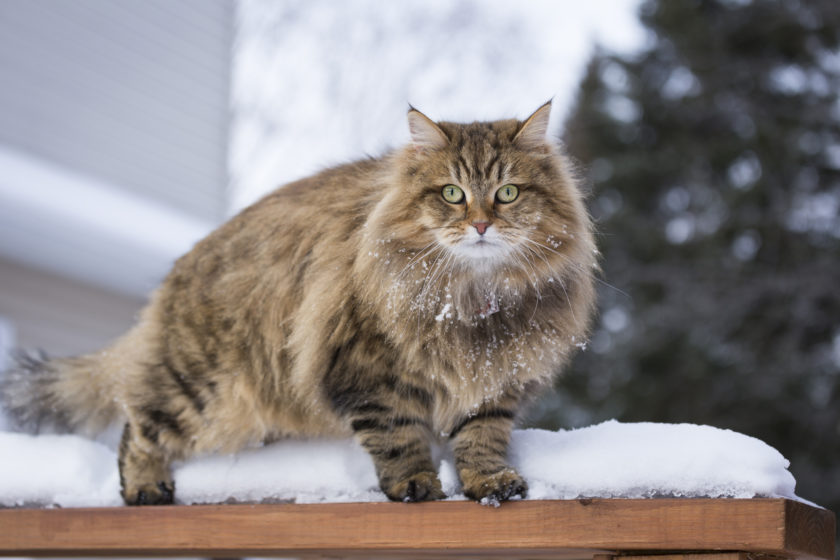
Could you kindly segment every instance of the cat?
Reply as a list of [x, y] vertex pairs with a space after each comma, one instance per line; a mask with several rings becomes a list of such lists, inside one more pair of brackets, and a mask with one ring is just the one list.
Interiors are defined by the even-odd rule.
[[510, 433], [524, 403], [552, 380], [586, 338], [593, 310], [597, 256], [590, 219], [569, 164], [547, 133], [551, 102], [526, 119], [468, 123], [435, 122], [411, 107], [407, 115], [411, 142], [384, 155], [331, 168], [277, 189], [223, 224], [178, 260], [128, 333], [100, 353], [57, 359], [23, 354], [6, 374], [0, 390], [6, 409], [22, 428], [52, 425], [75, 431], [94, 431], [115, 420], [124, 423], [118, 458], [122, 498], [130, 505], [173, 503], [175, 494], [169, 463], [202, 453], [229, 452], [285, 437], [354, 436], [372, 458], [381, 489], [391, 500], [411, 502], [445, 498], [431, 453], [431, 441], [449, 443], [465, 496], [475, 500], [502, 501], [527, 494], [527, 482], [506, 462]]

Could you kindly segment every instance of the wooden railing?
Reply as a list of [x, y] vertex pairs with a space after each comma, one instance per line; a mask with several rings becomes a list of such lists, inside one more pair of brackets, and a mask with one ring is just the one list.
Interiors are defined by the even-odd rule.
[[589, 499], [554, 501], [516, 501], [494, 508], [461, 501], [414, 504], [386, 503], [163, 506], [107, 508], [51, 509], [0, 509], [0, 556], [193, 556], [224, 557], [252, 556], [357, 557], [481, 557], [590, 559], [605, 560], [615, 556], [633, 556], [637, 560], [746, 560], [762, 554], [771, 557], [834, 560], [835, 517], [832, 512], [786, 499]]

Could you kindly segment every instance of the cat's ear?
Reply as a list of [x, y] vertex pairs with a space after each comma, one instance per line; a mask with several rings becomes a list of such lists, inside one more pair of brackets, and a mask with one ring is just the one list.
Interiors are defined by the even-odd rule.
[[426, 149], [437, 149], [445, 147], [449, 141], [446, 135], [437, 124], [415, 108], [410, 107], [407, 117], [411, 139], [413, 143], [417, 148]]
[[514, 138], [514, 143], [518, 146], [524, 149], [537, 149], [545, 146], [551, 109], [551, 101], [548, 101], [540, 107], [529, 117], [525, 120]]

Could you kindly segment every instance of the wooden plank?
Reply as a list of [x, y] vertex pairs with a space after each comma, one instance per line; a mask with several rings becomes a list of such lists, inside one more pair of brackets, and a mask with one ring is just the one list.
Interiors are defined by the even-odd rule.
[[[786, 526], [796, 527], [796, 531], [787, 531], [786, 536], [785, 549], [803, 555], [811, 555], [818, 558], [826, 558], [833, 559], [835, 552], [835, 541], [836, 521], [835, 516], [826, 510], [820, 510], [799, 502], [785, 501]], [[829, 533], [832, 538], [825, 538]]]
[[590, 559], [596, 554], [698, 551], [737, 551], [807, 559], [833, 560], [834, 538], [834, 514], [821, 509], [783, 499], [730, 500], [704, 499], [588, 499], [564, 501], [515, 501], [494, 509], [470, 502], [394, 503], [165, 506], [130, 508], [23, 509], [0, 510], [0, 555], [29, 556], [115, 555], [170, 556], [336, 556], [421, 557], [430, 555], [464, 558], [472, 556], [543, 557]]
[[[750, 553], [740, 552], [728, 552], [724, 553], [696, 553], [674, 554], [641, 555], [635, 554], [615, 556], [613, 555], [596, 555], [592, 560], [753, 560]], [[760, 560], [773, 560], [773, 556], [762, 556]]]

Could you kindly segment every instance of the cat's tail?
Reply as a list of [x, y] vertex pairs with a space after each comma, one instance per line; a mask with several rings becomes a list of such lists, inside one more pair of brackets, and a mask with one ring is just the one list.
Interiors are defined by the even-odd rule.
[[11, 369], [0, 375], [0, 405], [8, 418], [20, 429], [34, 433], [43, 431], [78, 432], [91, 435], [106, 429], [122, 412], [114, 395], [114, 388], [110, 385], [101, 355], [93, 354], [67, 358], [50, 359], [44, 353], [32, 354], [20, 352], [14, 356], [16, 364]]

